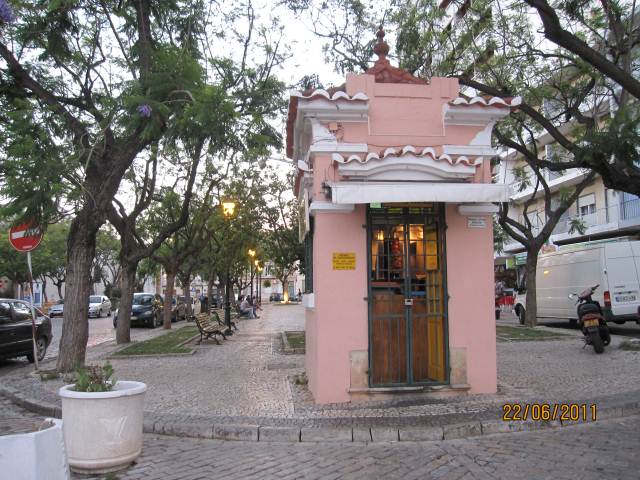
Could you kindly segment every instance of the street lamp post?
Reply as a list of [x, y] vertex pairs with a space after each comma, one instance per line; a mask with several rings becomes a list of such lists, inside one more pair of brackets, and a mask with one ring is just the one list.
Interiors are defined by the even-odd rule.
[[254, 261], [256, 280], [256, 295], [255, 297], [257, 302], [258, 297], [259, 283], [259, 261], [260, 260], [256, 259]]
[[[224, 318], [226, 326], [225, 334], [232, 335], [231, 322], [231, 282], [229, 270], [227, 268], [226, 277], [226, 289], [224, 313]], [[226, 200], [221, 203], [224, 218], [228, 220], [234, 215], [236, 204], [233, 200]]]
[[248, 251], [248, 255], [251, 257], [250, 262], [250, 297], [253, 297], [253, 268], [254, 258], [256, 254], [256, 250], [250, 249]]
[[258, 277], [257, 296], [259, 300], [260, 305], [261, 303], [261, 273], [263, 269], [263, 268], [259, 266], [257, 267], [258, 271]]

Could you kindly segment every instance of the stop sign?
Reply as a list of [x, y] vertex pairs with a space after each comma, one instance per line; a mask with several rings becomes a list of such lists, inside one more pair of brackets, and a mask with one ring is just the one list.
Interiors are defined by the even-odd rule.
[[17, 226], [12, 227], [9, 232], [9, 240], [12, 246], [19, 252], [28, 252], [34, 250], [40, 243], [42, 239], [42, 232], [40, 228], [29, 223], [24, 223]]

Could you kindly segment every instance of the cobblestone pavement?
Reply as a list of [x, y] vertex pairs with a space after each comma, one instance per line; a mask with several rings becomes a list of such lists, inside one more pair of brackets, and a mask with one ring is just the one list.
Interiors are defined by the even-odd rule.
[[606, 420], [549, 431], [516, 433], [438, 442], [347, 444], [336, 443], [294, 444], [230, 442], [145, 435], [143, 452], [136, 465], [116, 475], [119, 480], [161, 479], [166, 480], [227, 479], [378, 479], [411, 479], [438, 478], [447, 480], [460, 479], [599, 479], [604, 478], [637, 479], [640, 468], [637, 446], [640, 441], [640, 416]]
[[[502, 403], [539, 400], [554, 403], [565, 401], [597, 402], [599, 406], [618, 406], [623, 402], [636, 402], [640, 395], [640, 352], [626, 351], [617, 348], [621, 338], [615, 337], [604, 355], [595, 355], [592, 349], [583, 349], [580, 332], [567, 331], [566, 339], [549, 341], [498, 343], [498, 364], [499, 392], [495, 395], [468, 395], [444, 400], [422, 394], [405, 395], [395, 400], [317, 406], [307, 390], [293, 384], [290, 377], [303, 371], [303, 355], [285, 355], [280, 352], [278, 334], [285, 330], [302, 330], [305, 326], [302, 306], [265, 305], [260, 319], [241, 320], [238, 332], [220, 345], [207, 341], [195, 346], [196, 354], [189, 356], [128, 359], [111, 359], [118, 378], [143, 381], [149, 386], [144, 408], [150, 422], [162, 422], [271, 425], [315, 426], [422, 425], [436, 425], [499, 418]], [[31, 397], [55, 405], [60, 405], [57, 393], [62, 381], [41, 382], [29, 376], [17, 374], [3, 377], [1, 383], [26, 393]], [[116, 346], [110, 341], [89, 349], [89, 362], [103, 362]], [[140, 339], [162, 334], [162, 330], [134, 329], [133, 336]]]
[[[205, 440], [145, 434], [142, 455], [132, 467], [104, 479], [115, 480], [135, 480], [160, 479], [166, 480], [245, 479], [370, 479], [385, 478], [390, 479], [437, 478], [446, 480], [463, 479], [598, 479], [602, 478], [637, 479], [640, 468], [640, 459], [636, 452], [640, 439], [640, 415], [541, 431], [503, 434], [435, 442], [321, 443], [275, 443]], [[8, 418], [19, 417], [29, 421], [43, 419], [0, 398], [0, 429]], [[74, 480], [100, 478], [95, 476], [73, 475]]]
[[43, 423], [44, 418], [21, 408], [15, 405], [9, 400], [0, 396], [0, 436], [31, 432], [37, 430], [39, 426]]

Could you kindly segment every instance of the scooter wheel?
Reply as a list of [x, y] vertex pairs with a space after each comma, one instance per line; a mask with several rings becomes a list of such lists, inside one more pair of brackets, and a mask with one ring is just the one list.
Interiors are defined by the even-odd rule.
[[595, 352], [598, 354], [600, 354], [604, 352], [604, 347], [602, 339], [600, 336], [599, 332], [595, 332], [590, 335], [592, 344]]

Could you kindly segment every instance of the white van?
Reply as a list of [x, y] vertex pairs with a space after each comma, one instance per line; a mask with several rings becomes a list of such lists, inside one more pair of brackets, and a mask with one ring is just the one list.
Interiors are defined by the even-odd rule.
[[[567, 297], [571, 293], [579, 293], [589, 287], [599, 285], [592, 298], [602, 305], [607, 320], [622, 324], [626, 321], [640, 321], [640, 241], [626, 240], [609, 240], [562, 246], [555, 252], [541, 254], [538, 259], [536, 277], [538, 318], [569, 319], [573, 324], [577, 319], [576, 304]], [[516, 295], [515, 310], [522, 324], [524, 320], [525, 293]]]

